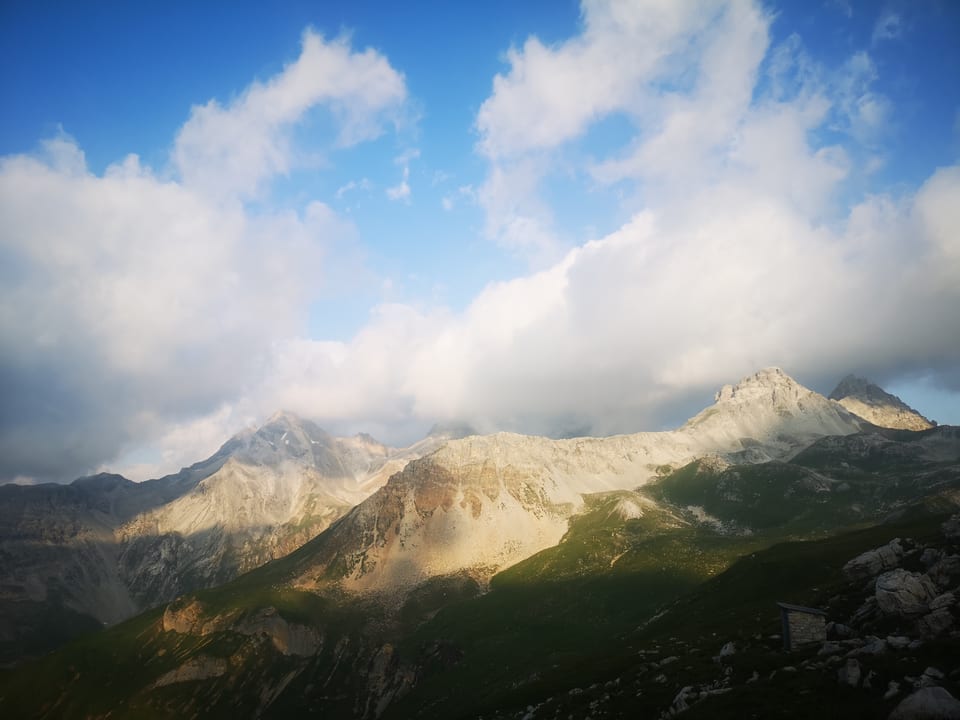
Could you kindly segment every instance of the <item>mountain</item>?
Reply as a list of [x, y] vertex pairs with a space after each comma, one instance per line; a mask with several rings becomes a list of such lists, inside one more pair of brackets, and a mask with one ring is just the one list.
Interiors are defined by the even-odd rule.
[[[6, 514], [6, 534], [0, 537], [0, 582], [6, 617], [33, 618], [54, 613], [81, 614], [107, 625], [191, 591], [219, 584], [292, 551], [335, 523], [324, 544], [301, 574], [304, 588], [333, 583], [350, 592], [405, 593], [432, 578], [464, 572], [482, 585], [501, 569], [560, 542], [571, 516], [582, 510], [585, 494], [635, 488], [707, 454], [750, 463], [786, 458], [819, 437], [858, 432], [864, 421], [771, 367], [721, 389], [713, 405], [675, 431], [561, 440], [504, 433], [477, 437], [467, 425], [437, 426], [426, 439], [404, 450], [389, 449], [366, 435], [335, 439], [314, 424], [280, 411], [259, 428], [238, 433], [210, 458], [172, 476], [136, 485], [120, 479], [78, 481], [71, 487], [0, 488], [0, 514]], [[37, 624], [25, 621], [0, 638], [10, 653], [27, 646], [23, 633]]]
[[452, 440], [433, 453], [411, 463], [384, 486], [333, 526], [302, 571], [297, 587], [316, 589], [333, 583], [352, 592], [402, 593], [434, 577], [464, 572], [483, 584], [498, 571], [558, 543], [567, 530], [569, 519], [584, 508], [584, 494], [639, 488], [665, 472], [707, 455], [748, 463], [786, 458], [820, 437], [858, 432], [865, 425], [859, 418], [793, 380], [779, 369], [765, 369], [719, 392], [715, 404], [675, 431], [597, 438], [553, 439], [504, 433]]
[[[701, 457], [648, 479], [637, 487], [579, 493], [565, 489], [574, 476], [581, 487], [630, 483], [630, 474], [610, 461], [633, 442], [632, 436], [590, 441], [548, 441], [508, 435], [460, 439], [409, 465], [372, 496], [300, 549], [222, 586], [188, 595], [0, 677], [0, 714], [35, 717], [253, 717], [404, 718], [671, 717], [682, 711], [693, 717], [810, 717], [828, 703], [846, 718], [884, 717], [923, 684], [940, 684], [955, 694], [960, 625], [960, 517], [942, 522], [960, 507], [960, 428], [944, 427], [918, 432], [868, 427], [862, 432], [821, 437], [788, 458], [745, 464], [741, 452]], [[498, 532], [517, 533], [505, 523], [472, 538], [494, 549], [472, 549], [457, 530], [469, 517], [483, 525], [500, 505], [511, 520], [570, 512], [559, 541], [492, 574], [473, 564], [478, 553], [508, 550]], [[783, 652], [777, 601], [824, 609], [830, 623], [828, 640], [794, 653]], [[450, 541], [455, 561], [442, 558], [443, 543]], [[554, 515], [544, 516], [542, 528], [552, 528]]]
[[26, 714], [64, 717], [98, 715], [294, 716], [311, 713], [332, 717], [470, 716], [470, 707], [507, 708], [517, 688], [590, 663], [623, 634], [652, 622], [662, 608], [745, 557], [784, 540], [823, 537], [919, 506], [922, 512], [960, 506], [960, 433], [945, 426], [920, 432], [882, 429], [804, 387], [777, 368], [768, 368], [720, 390], [714, 404], [674, 431], [595, 438], [552, 439], [505, 433], [475, 437], [467, 429], [443, 428], [409, 449], [394, 452], [366, 436], [336, 438], [286, 412], [230, 440], [213, 457], [172, 477], [137, 485], [116, 477], [90, 478], [70, 486], [8, 489], [14, 531], [2, 539], [3, 586], [22, 613], [3, 607], [8, 630], [18, 643], [39, 618], [56, 618], [60, 626], [97, 611], [74, 587], [113, 605], [114, 618], [136, 608], [177, 600], [70, 646], [0, 683], [0, 711], [30, 703], [15, 687], [43, 678], [54, 688], [47, 705]]
[[[402, 450], [390, 449], [368, 436], [334, 438], [309, 421], [281, 411], [257, 430], [245, 430], [227, 441], [213, 456], [176, 474], [137, 484], [113, 474], [82, 478], [69, 485], [0, 486], [0, 661], [9, 661], [53, 646], [78, 630], [112, 624], [187, 592], [221, 583], [303, 545], [380, 486], [411, 459], [436, 448], [447, 436], [439, 435]], [[48, 619], [60, 618], [56, 633]]]
[[850, 374], [844, 377], [828, 397], [836, 401], [849, 411], [875, 425], [888, 428], [914, 430], [923, 430], [933, 427], [934, 423], [906, 404], [898, 397], [888, 393], [878, 386], [865, 379]]

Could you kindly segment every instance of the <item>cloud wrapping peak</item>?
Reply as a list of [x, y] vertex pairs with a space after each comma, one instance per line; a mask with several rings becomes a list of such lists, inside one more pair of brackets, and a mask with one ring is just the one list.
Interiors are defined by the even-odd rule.
[[[552, 149], [582, 141], [592, 125], [612, 113], [628, 113], [637, 130], [624, 147], [579, 169], [604, 186], [619, 185], [632, 194], [637, 211], [620, 229], [541, 265], [543, 270], [486, 288], [462, 315], [392, 307], [349, 344], [301, 343], [294, 352], [297, 368], [312, 368], [311, 381], [286, 400], [332, 424], [371, 413], [384, 425], [395, 419], [467, 419], [479, 427], [553, 433], [586, 426], [597, 432], [628, 432], [657, 426], [665, 417], [680, 419], [693, 399], [765, 365], [781, 365], [813, 385], [832, 383], [852, 367], [879, 378], [929, 373], [948, 386], [960, 389], [960, 270], [956, 263], [956, 207], [960, 207], [958, 168], [942, 168], [915, 192], [867, 197], [839, 213], [834, 200], [856, 168], [853, 157], [874, 135], [865, 128], [864, 102], [883, 100], [870, 89], [878, 70], [862, 51], [835, 70], [814, 66], [798, 37], [769, 50], [770, 16], [753, 2], [699, 3], [585, 3], [582, 34], [549, 48], [533, 38], [507, 55], [511, 71], [497, 77], [478, 114], [479, 151], [490, 160], [488, 179], [477, 195], [487, 214], [487, 231], [505, 245], [546, 256], [553, 245], [551, 210], [539, 185], [557, 171]], [[325, 413], [324, 408], [357, 407], [358, 411]], [[403, 318], [401, 332], [384, 317]], [[287, 374], [275, 387], [292, 387]], [[388, 368], [374, 361], [389, 356]]]
[[[806, 384], [826, 388], [852, 369], [878, 381], [919, 374], [960, 392], [960, 165], [946, 164], [917, 187], [844, 200], [895, 109], [873, 88], [880, 71], [866, 52], [855, 51], [834, 69], [816, 64], [797, 35], [770, 48], [771, 16], [757, 2], [587, 1], [579, 33], [550, 47], [533, 37], [512, 51], [476, 116], [477, 150], [488, 165], [486, 182], [459, 190], [484, 208], [487, 236], [534, 260], [535, 271], [485, 287], [461, 313], [428, 303], [378, 305], [354, 337], [342, 342], [307, 335], [304, 319], [329, 243], [353, 230], [326, 205], [314, 201], [298, 212], [253, 212], [243, 204], [293, 167], [292, 128], [320, 106], [340, 121], [340, 145], [376, 136], [405, 105], [404, 78], [382, 56], [306, 32], [301, 57], [275, 77], [252, 85], [233, 102], [196, 107], [173, 149], [174, 180], [128, 158], [97, 177], [86, 169], [81, 150], [66, 136], [47, 142], [44, 156], [0, 159], [0, 326], [0, 388], [7, 399], [0, 412], [0, 476], [68, 478], [145, 441], [158, 442], [166, 471], [199, 458], [198, 438], [222, 438], [242, 421], [285, 408], [316, 419], [334, 432], [370, 431], [389, 442], [407, 442], [438, 420], [469, 421], [482, 430], [632, 432], [682, 420], [720, 386], [768, 365], [782, 366]], [[546, 184], [562, 174], [587, 192], [617, 193], [623, 223], [577, 246], [559, 237]], [[629, 138], [596, 154], [585, 143], [592, 130], [611, 116], [626, 119]], [[396, 159], [403, 180], [388, 191], [401, 200], [409, 196], [410, 152]], [[338, 196], [370, 184], [364, 180], [341, 186]]]
[[251, 211], [238, 201], [255, 193], [271, 176], [288, 171], [293, 160], [286, 132], [313, 107], [326, 107], [340, 122], [337, 143], [353, 143], [375, 136], [390, 113], [399, 111], [406, 95], [403, 78], [376, 51], [353, 52], [345, 39], [328, 43], [308, 30], [300, 57], [274, 78], [252, 85], [226, 108], [213, 101], [195, 109], [176, 139], [172, 155], [179, 179], [166, 179], [130, 156], [98, 175], [89, 172], [78, 144], [64, 134], [45, 142], [39, 156], [10, 156], [0, 159], [0, 274], [0, 378], [4, 399], [0, 417], [0, 480], [21, 476], [63, 480], [88, 472], [130, 446], [158, 436], [177, 437], [171, 426], [213, 413], [225, 418], [223, 407], [261, 381], [274, 344], [303, 331], [310, 302], [327, 273], [323, 265], [324, 247], [352, 234], [354, 229], [320, 201], [309, 202], [299, 211]]

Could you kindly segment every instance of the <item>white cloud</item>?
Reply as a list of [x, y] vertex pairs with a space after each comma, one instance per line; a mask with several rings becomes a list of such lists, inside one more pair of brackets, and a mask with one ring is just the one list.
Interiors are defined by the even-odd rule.
[[[298, 210], [252, 212], [240, 202], [276, 174], [287, 171], [293, 159], [286, 132], [312, 107], [328, 108], [341, 125], [335, 142], [352, 143], [376, 135], [391, 112], [398, 111], [406, 93], [402, 77], [376, 52], [353, 53], [345, 39], [329, 43], [307, 31], [300, 57], [275, 77], [252, 85], [226, 108], [213, 101], [196, 109], [178, 135], [172, 154], [179, 179], [160, 176], [131, 155], [97, 175], [89, 172], [78, 144], [63, 134], [42, 143], [42, 154], [0, 157], [0, 252], [3, 280], [0, 286], [0, 384], [5, 400], [0, 419], [0, 478], [22, 475], [63, 480], [93, 469], [128, 448], [153, 438], [172, 449], [201, 434], [206, 445], [212, 434], [196, 431], [209, 413], [235, 405], [238, 396], [261, 381], [275, 344], [303, 331], [310, 300], [325, 283], [324, 249], [355, 231], [321, 202], [308, 202]], [[185, 456], [174, 449], [166, 461]], [[186, 434], [172, 430], [185, 422]]]
[[386, 189], [387, 196], [392, 200], [398, 200], [409, 201], [411, 190], [409, 183], [409, 168], [404, 166], [401, 182]]
[[632, 2], [623, 0], [611, 2], [583, 2], [583, 30], [581, 34], [554, 47], [545, 46], [535, 37], [529, 38], [521, 49], [513, 48], [507, 54], [510, 72], [494, 78], [492, 95], [481, 106], [477, 118], [481, 150], [487, 156], [496, 159], [540, 149], [547, 149], [580, 135], [589, 123], [604, 114], [619, 110], [640, 110], [646, 83], [669, 70], [670, 60], [689, 46], [689, 42], [716, 17], [722, 3], [655, 0]]
[[346, 37], [328, 43], [315, 32], [308, 30], [303, 34], [301, 55], [278, 75], [263, 83], [255, 82], [225, 108], [215, 100], [193, 108], [190, 117], [177, 136], [172, 161], [185, 186], [217, 198], [237, 196], [248, 197], [256, 195], [265, 181], [275, 175], [290, 172], [293, 159], [288, 131], [313, 107], [324, 106], [337, 118], [339, 127], [338, 145], [347, 146], [376, 137], [381, 133], [385, 122], [396, 119], [406, 96], [405, 79], [376, 51], [353, 52]]
[[[954, 208], [960, 207], [960, 169], [941, 169], [915, 193], [868, 197], [847, 212], [836, 212], [835, 198], [854, 167], [851, 148], [885, 120], [866, 111], [878, 72], [867, 53], [856, 53], [837, 71], [814, 64], [797, 38], [774, 49], [768, 67], [777, 81], [761, 85], [770, 17], [745, 1], [720, 10], [693, 14], [673, 2], [653, 11], [662, 33], [643, 38], [661, 53], [642, 75], [627, 62], [594, 68], [604, 87], [619, 87], [621, 94], [584, 87], [584, 74], [605, 38], [615, 47], [636, 28], [629, 6], [586, 4], [584, 33], [551, 48], [532, 40], [510, 54], [511, 72], [498, 78], [478, 117], [481, 150], [490, 160], [490, 173], [476, 196], [487, 212], [488, 234], [528, 254], [557, 250], [551, 208], [539, 192], [541, 181], [557, 171], [550, 148], [579, 141], [593, 122], [612, 112], [629, 113], [637, 125], [635, 137], [623, 150], [587, 168], [602, 183], [628, 183], [643, 200], [630, 220], [614, 233], [541, 262], [541, 271], [486, 288], [464, 312], [386, 305], [352, 343], [334, 344], [304, 341], [290, 345], [271, 385], [333, 427], [370, 422], [387, 434], [440, 419], [468, 419], [483, 429], [507, 428], [536, 433], [587, 427], [599, 432], [642, 430], [695, 409], [714, 388], [763, 366], [777, 363], [822, 390], [852, 368], [880, 379], [926, 371], [960, 391], [960, 286]], [[853, 141], [845, 146], [819, 142], [817, 130], [836, 125]]]
[[650, 428], [663, 416], [676, 417], [684, 403], [764, 365], [780, 364], [812, 384], [834, 381], [852, 367], [882, 378], [921, 364], [942, 372], [960, 364], [960, 248], [951, 232], [960, 200], [960, 167], [938, 172], [914, 197], [872, 198], [855, 208], [840, 228], [813, 221], [784, 188], [720, 185], [702, 189], [689, 203], [641, 213], [617, 232], [572, 251], [546, 271], [490, 286], [461, 314], [394, 305], [380, 307], [370, 324], [350, 343], [295, 342], [284, 345], [267, 397], [285, 402], [335, 428], [375, 427], [389, 439], [410, 441], [410, 428], [423, 428], [436, 419], [468, 419], [483, 429], [516, 429], [528, 432], [554, 432], [563, 427], [589, 427], [598, 432], [624, 432]]
[[365, 177], [358, 181], [351, 180], [338, 188], [335, 193], [336, 199], [341, 200], [349, 193], [356, 191], [369, 191], [373, 186], [371, 182], [368, 178]]
[[[532, 39], [509, 54], [510, 65], [478, 112], [479, 150], [490, 164], [482, 187], [464, 186], [443, 200], [476, 202], [486, 211], [486, 232], [509, 249], [534, 258], [537, 272], [488, 286], [461, 312], [427, 304], [382, 303], [355, 337], [342, 343], [307, 337], [299, 314], [312, 291], [327, 241], [350, 230], [322, 203], [296, 213], [252, 216], [238, 203], [215, 202], [206, 179], [169, 181], [129, 158], [98, 177], [86, 171], [79, 147], [61, 136], [46, 145], [47, 158], [7, 157], [0, 165], [0, 249], [6, 270], [0, 290], [0, 380], [15, 391], [3, 409], [5, 418], [25, 415], [0, 448], [9, 475], [61, 472], [98, 462], [146, 437], [157, 440], [161, 465], [184, 462], [237, 424], [284, 407], [315, 418], [335, 432], [367, 430], [391, 442], [411, 441], [435, 420], [466, 419], [481, 428], [549, 432], [588, 427], [599, 433], [649, 429], [693, 411], [717, 386], [772, 363], [821, 388], [851, 369], [883, 380], [918, 373], [960, 392], [960, 215], [960, 167], [943, 167], [916, 190], [868, 197], [847, 210], [836, 210], [848, 177], [859, 170], [857, 145], [874, 143], [893, 110], [873, 90], [879, 72], [867, 53], [854, 53], [840, 69], [814, 64], [798, 37], [768, 49], [769, 15], [754, 3], [651, 2], [585, 2], [582, 32], [551, 47]], [[564, 248], [541, 185], [558, 171], [558, 153], [580, 142], [595, 123], [616, 113], [629, 118], [634, 137], [605, 158], [571, 152], [574, 174], [624, 191], [626, 222], [617, 230], [580, 247]], [[242, 159], [230, 192], [245, 196], [291, 163], [281, 121], [264, 131], [270, 140]], [[269, 80], [218, 113], [238, 113], [237, 126], [264, 137], [247, 100], [274, 83]], [[333, 49], [340, 65], [387, 79], [380, 60]], [[375, 129], [397, 100], [361, 103]], [[411, 155], [396, 159], [404, 174], [390, 197], [408, 199]], [[39, 467], [34, 459], [45, 441], [61, 448], [55, 466]], [[224, 155], [215, 142], [210, 158]]]
[[744, 104], [749, 103], [757, 65], [766, 50], [768, 17], [751, 3], [648, 2], [583, 2], [583, 32], [564, 43], [548, 48], [534, 37], [507, 55], [511, 71], [494, 79], [493, 92], [478, 111], [476, 125], [481, 137], [477, 147], [491, 161], [490, 175], [478, 195], [487, 215], [486, 234], [508, 248], [539, 258], [554, 256], [561, 246], [552, 214], [540, 198], [540, 180], [551, 170], [552, 150], [579, 138], [593, 122], [611, 114], [625, 114], [638, 129], [636, 143], [621, 156], [601, 165], [595, 175], [609, 182], [643, 172], [656, 181], [682, 182], [676, 171], [692, 172], [716, 144], [729, 139]]
[[393, 159], [395, 164], [402, 166], [402, 179], [397, 185], [387, 188], [386, 193], [388, 198], [395, 201], [400, 200], [409, 203], [412, 191], [409, 182], [410, 172], [409, 167], [411, 162], [420, 157], [420, 149], [412, 148], [406, 150]]

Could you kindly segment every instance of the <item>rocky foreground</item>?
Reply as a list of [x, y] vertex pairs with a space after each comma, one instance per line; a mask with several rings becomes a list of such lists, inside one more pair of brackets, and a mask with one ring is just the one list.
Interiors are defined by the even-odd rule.
[[[608, 718], [628, 717], [628, 707], [658, 708], [651, 718], [818, 718], [830, 703], [838, 703], [838, 717], [901, 720], [960, 720], [960, 514], [943, 523], [939, 532], [923, 538], [899, 537], [855, 556], [842, 565], [841, 576], [821, 605], [829, 618], [824, 640], [791, 652], [783, 649], [781, 633], [746, 633], [750, 626], [731, 630], [728, 640], [716, 632], [707, 637], [683, 638], [680, 633], [663, 636], [636, 651], [640, 660], [630, 672], [569, 689], [523, 709], [492, 717], [528, 720], [575, 717]], [[769, 630], [777, 626], [758, 621], [754, 628]], [[667, 615], [691, 610], [680, 606], [669, 609]], [[814, 598], [820, 589], [812, 588]]]

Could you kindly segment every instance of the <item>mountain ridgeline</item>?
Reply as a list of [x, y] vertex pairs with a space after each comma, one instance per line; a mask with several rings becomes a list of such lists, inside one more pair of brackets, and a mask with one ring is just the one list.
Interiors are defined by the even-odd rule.
[[[960, 428], [934, 425], [875, 386], [847, 379], [826, 399], [772, 367], [719, 390], [715, 403], [674, 431], [591, 438], [554, 439], [505, 433], [483, 436], [441, 431], [405, 450], [389, 449], [366, 436], [334, 439], [309, 422], [280, 413], [260, 429], [235, 436], [212, 457], [175, 475], [137, 485], [116, 476], [97, 476], [66, 485], [0, 489], [3, 614], [10, 661], [62, 642], [50, 617], [78, 631], [81, 617], [111, 624], [151, 606], [155, 608], [0, 676], [0, 713], [40, 717], [386, 717], [621, 717], [664, 713], [720, 707], [722, 694], [747, 692], [734, 686], [741, 668], [713, 679], [724, 667], [697, 659], [726, 635], [751, 648], [750, 662], [775, 663], [777, 645], [755, 640], [775, 633], [777, 599], [828, 605], [839, 623], [858, 611], [822, 594], [868, 602], [840, 571], [850, 557], [908, 530], [943, 560], [933, 582], [946, 592], [960, 579], [960, 559], [950, 539], [937, 534], [942, 519], [960, 507]], [[854, 717], [888, 712], [908, 695], [907, 688], [887, 697], [858, 682], [858, 692], [839, 701]], [[936, 633], [924, 619], [924, 645], [933, 655], [958, 649], [955, 605], [945, 600]], [[815, 545], [829, 558], [790, 572], [789, 563]], [[932, 594], [920, 615], [896, 626], [899, 633], [921, 635], [919, 621], [932, 612]], [[764, 557], [776, 587], [743, 563]], [[760, 694], [783, 690], [773, 675], [753, 686]], [[696, 638], [676, 630], [690, 611]], [[28, 690], [41, 679], [50, 691], [40, 700]], [[862, 626], [894, 627], [883, 613]], [[690, 676], [678, 696], [681, 666]], [[685, 659], [674, 668], [668, 650]]]
[[433, 450], [453, 436], [441, 431], [406, 449], [391, 449], [364, 435], [347, 438], [333, 438], [311, 422], [287, 413], [276, 413], [261, 429], [244, 431], [227, 441], [212, 457], [172, 475], [138, 484], [108, 473], [79, 479], [69, 485], [0, 486], [0, 662], [8, 662], [52, 648], [77, 631], [110, 625], [190, 591], [214, 586], [292, 551], [314, 537], [402, 469], [409, 460]]

